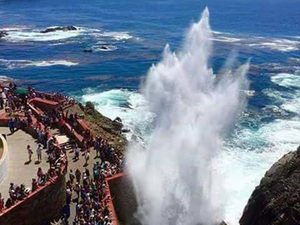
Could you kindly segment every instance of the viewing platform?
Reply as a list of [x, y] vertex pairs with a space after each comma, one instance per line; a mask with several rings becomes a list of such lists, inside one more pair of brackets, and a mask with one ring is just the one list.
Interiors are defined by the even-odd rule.
[[[75, 187], [68, 178], [70, 170], [81, 173], [80, 177], [76, 177], [77, 182], [81, 185], [96, 183], [97, 194], [90, 192], [90, 196], [102, 206], [93, 210], [99, 210], [94, 215], [97, 219], [112, 225], [118, 225], [118, 218], [115, 211], [113, 199], [115, 195], [116, 189], [111, 194], [110, 184], [114, 183], [112, 177], [121, 176], [116, 174], [122, 172], [123, 164], [123, 157], [118, 150], [119, 146], [125, 145], [121, 132], [122, 124], [118, 121], [118, 126], [111, 120], [102, 116], [91, 104], [85, 107], [66, 96], [37, 92], [29, 88], [26, 93], [19, 91], [20, 95], [15, 94], [14, 89], [9, 89], [6, 108], [0, 111], [0, 126], [0, 134], [3, 134], [2, 143], [0, 147], [0, 169], [4, 172], [0, 174], [0, 192], [6, 201], [5, 207], [1, 206], [0, 215], [0, 224], [11, 225], [39, 225], [45, 222], [52, 222], [66, 216], [70, 222], [90, 218], [82, 218], [82, 214], [78, 214], [76, 208], [76, 196], [72, 196]], [[42, 157], [39, 161], [37, 151], [38, 145], [42, 146]], [[95, 171], [100, 175], [95, 179]], [[99, 126], [95, 131], [95, 123]], [[86, 206], [80, 209], [85, 210]], [[99, 146], [97, 150], [95, 144]], [[87, 175], [91, 173], [93, 176]]]
[[[9, 196], [9, 189], [10, 183], [19, 184], [17, 185], [23, 184], [27, 187], [31, 188], [31, 184], [32, 178], [36, 178], [37, 171], [40, 166], [44, 170], [42, 171], [47, 171], [49, 167], [47, 160], [47, 155], [44, 151], [42, 154], [42, 162], [36, 164], [37, 156], [35, 151], [37, 147], [37, 143], [35, 139], [30, 135], [21, 130], [16, 131], [11, 136], [8, 127], [0, 127], [0, 133], [6, 135], [7, 139], [8, 150], [7, 161], [7, 174], [4, 178], [0, 184], [0, 192], [6, 200]], [[28, 160], [28, 153], [26, 148], [27, 144], [31, 146], [34, 152], [31, 163]]]

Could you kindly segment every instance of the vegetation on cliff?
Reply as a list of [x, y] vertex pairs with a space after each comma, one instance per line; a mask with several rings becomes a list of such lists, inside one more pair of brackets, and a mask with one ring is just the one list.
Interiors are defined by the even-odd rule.
[[85, 106], [79, 103], [78, 105], [76, 104], [70, 108], [68, 108], [69, 114], [71, 113], [75, 114], [76, 113], [80, 116], [84, 118], [86, 122], [88, 127], [90, 127], [92, 131], [96, 136], [100, 136], [108, 141], [111, 146], [117, 151], [121, 154], [124, 154], [127, 142], [125, 137], [122, 133], [122, 126], [123, 128], [122, 122], [120, 118], [116, 118], [114, 121], [106, 117], [96, 110], [94, 106], [91, 102], [87, 102]]

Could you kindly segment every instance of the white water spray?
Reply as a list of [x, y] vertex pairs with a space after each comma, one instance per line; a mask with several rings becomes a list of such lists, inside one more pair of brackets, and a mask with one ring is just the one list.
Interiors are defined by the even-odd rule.
[[242, 66], [234, 72], [227, 72], [219, 76], [215, 76], [209, 67], [208, 62], [212, 48], [212, 34], [209, 24], [209, 11], [205, 9], [199, 22], [192, 25], [187, 34], [183, 48], [178, 54], [172, 53], [167, 45], [164, 52], [162, 61], [150, 69], [142, 92], [150, 104], [150, 108], [156, 115], [154, 130], [149, 145], [144, 149], [138, 144], [130, 145], [127, 153], [128, 169], [136, 191], [139, 206], [137, 216], [141, 223], [145, 225], [181, 225], [214, 224], [221, 221], [223, 200], [219, 198], [221, 185], [213, 166], [213, 160], [221, 146], [222, 138], [228, 126], [232, 124], [241, 108], [242, 102], [241, 90], [245, 82], [245, 75], [248, 69], [248, 65]]

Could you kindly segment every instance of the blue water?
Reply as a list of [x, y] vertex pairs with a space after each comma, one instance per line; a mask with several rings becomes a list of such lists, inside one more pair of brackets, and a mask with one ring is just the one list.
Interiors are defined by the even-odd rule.
[[[0, 30], [6, 30], [9, 35], [0, 41], [0, 75], [11, 77], [20, 80], [24, 86], [32, 85], [41, 90], [65, 92], [82, 101], [93, 101], [101, 112], [110, 117], [120, 116], [131, 130], [147, 142], [151, 133], [153, 115], [147, 111], [147, 104], [138, 92], [141, 81], [152, 64], [160, 60], [163, 47], [169, 42], [172, 50], [178, 49], [189, 26], [198, 19], [205, 6], [209, 6], [211, 26], [214, 31], [214, 50], [211, 62], [212, 69], [217, 73], [228, 56], [234, 52], [237, 56], [239, 62], [243, 63], [251, 57], [251, 66], [248, 76], [250, 83], [250, 90], [248, 94], [248, 106], [233, 130], [233, 134], [224, 141], [224, 147], [218, 159], [218, 168], [224, 179], [224, 188], [227, 198], [224, 217], [230, 224], [236, 224], [245, 204], [253, 189], [259, 182], [266, 169], [285, 153], [296, 148], [300, 141], [300, 122], [299, 118], [300, 108], [300, 19], [299, 15], [300, 5], [299, 0], [225, 0], [203, 1], [195, 0], [135, 1], [131, 0], [123, 1], [78, 1], [20, 1], [0, 1]], [[40, 34], [40, 31], [52, 26], [66, 26], [73, 25], [78, 27], [79, 31]], [[92, 49], [94, 52], [84, 52], [84, 49]]]

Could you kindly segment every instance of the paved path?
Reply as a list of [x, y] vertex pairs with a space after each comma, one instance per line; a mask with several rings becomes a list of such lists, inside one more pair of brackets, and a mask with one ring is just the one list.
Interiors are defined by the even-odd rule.
[[[0, 127], [0, 133], [7, 135], [8, 149], [8, 173], [5, 179], [0, 184], [0, 191], [5, 200], [9, 197], [8, 191], [10, 183], [21, 184], [25, 184], [25, 186], [31, 188], [31, 184], [32, 178], [36, 177], [38, 167], [42, 167], [43, 171], [47, 171], [49, 167], [47, 160], [47, 155], [44, 148], [42, 155], [43, 160], [39, 165], [35, 161], [37, 160], [36, 149], [38, 144], [34, 138], [30, 135], [21, 130], [19, 130], [12, 135], [9, 135], [9, 127]], [[84, 168], [88, 168], [92, 177], [93, 171], [93, 166], [96, 161], [100, 162], [100, 159], [95, 157], [95, 152], [92, 147], [90, 150], [90, 159], [88, 165], [85, 164], [85, 160], [82, 152], [78, 161], [73, 161], [74, 153], [74, 148], [69, 145], [69, 139], [65, 135], [60, 133], [58, 129], [50, 130], [57, 139], [60, 144], [64, 144], [67, 146], [68, 168], [68, 173], [66, 178], [69, 179], [69, 172], [71, 168], [74, 174], [77, 168], [83, 173]], [[32, 162], [28, 163], [28, 155], [26, 147], [27, 145], [31, 146], [34, 152], [32, 156]], [[73, 222], [75, 214], [75, 210], [76, 204], [72, 203], [71, 206], [71, 217], [69, 221]], [[77, 194], [74, 193], [73, 192], [73, 200]]]
[[[43, 150], [42, 155], [42, 162], [39, 164], [36, 163], [37, 157], [36, 152], [37, 144], [35, 139], [34, 139], [28, 134], [21, 130], [19, 130], [12, 135], [8, 135], [10, 133], [8, 127], [0, 127], [0, 134], [7, 134], [8, 149], [8, 173], [6, 177], [0, 185], [0, 191], [5, 200], [5, 202], [9, 195], [8, 192], [9, 186], [11, 182], [19, 185], [24, 183], [26, 187], [31, 187], [32, 178], [35, 178], [37, 173], [38, 167], [42, 167], [43, 171], [47, 171], [49, 167], [47, 161], [46, 163], [47, 158], [47, 154]], [[32, 161], [28, 164], [28, 158], [27, 145], [31, 146], [34, 153], [32, 156]]]

